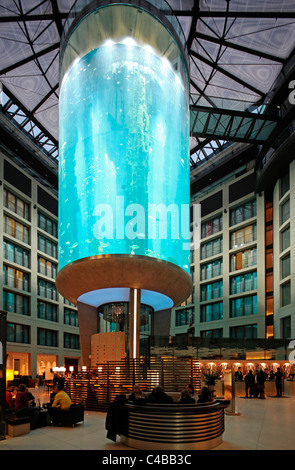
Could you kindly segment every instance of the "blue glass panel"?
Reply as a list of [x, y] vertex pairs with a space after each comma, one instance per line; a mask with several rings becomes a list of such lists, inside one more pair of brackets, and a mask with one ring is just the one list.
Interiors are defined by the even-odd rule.
[[93, 50], [73, 65], [63, 80], [60, 97], [59, 234], [59, 269], [78, 259], [101, 254], [132, 254], [154, 257], [174, 263], [189, 272], [189, 250], [182, 247], [189, 241], [189, 199], [190, 195], [189, 162], [189, 121], [188, 102], [183, 85], [169, 63], [143, 47], [114, 44]]

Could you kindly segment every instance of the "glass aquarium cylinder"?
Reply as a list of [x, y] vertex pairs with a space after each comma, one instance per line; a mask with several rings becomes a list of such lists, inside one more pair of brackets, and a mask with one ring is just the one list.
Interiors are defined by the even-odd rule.
[[[112, 5], [92, 12], [74, 28], [65, 47], [60, 85], [59, 188], [59, 274], [58, 281], [62, 290], [61, 272], [79, 261], [116, 257], [147, 259], [172, 265], [185, 272], [189, 283], [190, 253], [189, 212], [190, 202], [188, 77], [184, 59], [177, 43], [165, 26], [149, 12], [142, 10], [140, 31], [135, 28], [133, 35], [128, 27], [131, 17], [139, 17], [138, 8], [125, 5]], [[111, 18], [118, 17], [120, 7], [120, 32], [113, 33]], [[100, 284], [99, 275], [92, 275], [97, 277], [89, 289], [107, 287], [106, 283]], [[111, 281], [110, 286], [124, 286], [124, 281]], [[80, 50], [77, 56], [72, 55], [73, 43]], [[107, 33], [103, 38], [99, 27], [102, 23]], [[98, 31], [96, 41], [91, 33], [91, 28]], [[145, 32], [150, 30], [150, 25], [154, 26], [155, 35]]]

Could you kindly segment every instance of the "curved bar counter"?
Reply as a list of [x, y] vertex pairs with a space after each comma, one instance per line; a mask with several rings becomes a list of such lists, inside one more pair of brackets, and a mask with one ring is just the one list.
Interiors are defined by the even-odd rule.
[[213, 448], [219, 445], [222, 441], [222, 435], [224, 431], [224, 409], [228, 406], [230, 402], [225, 400], [217, 400], [211, 403], [193, 404], [150, 404], [138, 405], [127, 403], [121, 406], [128, 415], [128, 425], [120, 436], [120, 441], [124, 444], [135, 449], [148, 450], [152, 449], [179, 450], [205, 450]]

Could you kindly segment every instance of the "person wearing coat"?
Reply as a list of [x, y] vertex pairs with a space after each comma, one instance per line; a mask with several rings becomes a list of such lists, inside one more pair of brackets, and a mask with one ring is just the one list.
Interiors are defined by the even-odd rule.
[[[245, 397], [247, 398], [251, 398], [253, 394], [254, 396], [255, 394], [255, 377], [252, 372], [252, 370], [249, 370], [248, 374], [245, 377]], [[249, 396], [248, 394], [249, 391]]]

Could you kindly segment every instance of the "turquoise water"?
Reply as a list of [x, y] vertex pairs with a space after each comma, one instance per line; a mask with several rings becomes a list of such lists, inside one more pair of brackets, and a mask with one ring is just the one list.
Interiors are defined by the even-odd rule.
[[170, 65], [153, 52], [142, 47], [114, 44], [94, 50], [72, 65], [62, 82], [60, 98], [59, 217], [59, 269], [78, 259], [101, 254], [131, 254], [156, 257], [173, 263], [189, 272], [189, 211], [190, 186], [189, 171], [189, 115], [187, 98], [180, 80]]

